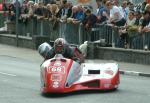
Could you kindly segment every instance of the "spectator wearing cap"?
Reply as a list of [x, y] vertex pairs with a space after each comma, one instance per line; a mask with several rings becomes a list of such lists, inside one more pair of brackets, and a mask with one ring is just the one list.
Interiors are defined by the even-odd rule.
[[122, 13], [121, 13], [119, 8], [118, 7], [113, 5], [110, 1], [107, 1], [106, 4], [107, 7], [110, 11], [110, 16], [109, 21], [110, 23], [115, 25], [118, 26], [124, 26], [126, 22], [126, 21], [122, 15]]

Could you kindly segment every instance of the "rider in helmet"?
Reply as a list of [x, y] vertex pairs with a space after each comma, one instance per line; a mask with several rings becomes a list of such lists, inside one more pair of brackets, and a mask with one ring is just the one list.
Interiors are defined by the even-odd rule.
[[[46, 60], [54, 57], [56, 53], [57, 54], [62, 54], [65, 58], [69, 58], [75, 60], [75, 61], [79, 61], [80, 63], [84, 61], [83, 58], [83, 56], [80, 50], [76, 47], [72, 47], [68, 44], [66, 40], [62, 38], [59, 38], [54, 41], [54, 46], [47, 51], [45, 56], [44, 57]], [[39, 46], [39, 51], [40, 49], [40, 48], [42, 44]]]
[[55, 40], [54, 43], [54, 47], [53, 47], [55, 54], [54, 52], [54, 56], [56, 54], [62, 54], [64, 57], [72, 59], [73, 55], [73, 49], [70, 48], [66, 40], [62, 38], [59, 38]]
[[65, 51], [65, 46], [66, 48], [68, 44], [67, 43], [63, 38], [59, 38], [55, 40], [54, 45], [54, 50], [56, 54], [63, 54]]

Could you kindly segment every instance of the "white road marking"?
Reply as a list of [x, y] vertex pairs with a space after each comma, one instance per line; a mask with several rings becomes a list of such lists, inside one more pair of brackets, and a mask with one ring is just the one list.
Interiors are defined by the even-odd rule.
[[4, 82], [8, 82], [8, 80], [4, 79], [5, 80], [1, 80]]
[[4, 75], [13, 76], [14, 77], [18, 75], [8, 73], [0, 72], [0, 74]]
[[131, 71], [125, 71], [125, 74], [128, 75], [132, 75], [139, 76], [139, 73], [141, 72]]

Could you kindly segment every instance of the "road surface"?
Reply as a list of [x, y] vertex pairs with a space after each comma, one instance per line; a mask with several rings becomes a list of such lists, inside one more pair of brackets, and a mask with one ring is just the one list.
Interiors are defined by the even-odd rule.
[[[133, 76], [121, 75], [121, 83], [117, 91], [107, 92], [82, 92], [72, 93], [68, 95], [62, 95], [52, 96], [45, 97], [40, 94], [40, 71], [39, 66], [43, 59], [40, 57], [36, 51], [28, 49], [20, 48], [13, 47], [5, 45], [0, 45], [1, 49], [0, 54], [0, 103], [148, 103], [150, 100], [150, 78], [146, 77]], [[129, 68], [135, 65], [137, 66], [137, 69], [139, 65], [134, 64], [128, 64]], [[141, 67], [146, 68], [149, 66], [140, 65]]]

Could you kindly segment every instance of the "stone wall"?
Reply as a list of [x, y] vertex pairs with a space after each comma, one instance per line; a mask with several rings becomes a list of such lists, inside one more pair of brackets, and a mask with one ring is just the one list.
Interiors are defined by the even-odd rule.
[[[149, 64], [150, 66], [150, 51], [136, 50], [127, 49], [119, 48], [105, 47], [101, 47], [92, 43], [91, 42], [88, 46], [87, 55], [87, 59], [98, 59], [111, 60], [115, 60], [121, 62], [137, 63], [142, 64]], [[31, 37], [19, 36], [18, 39], [18, 46], [21, 47], [29, 48], [33, 49], [37, 49], [40, 44], [44, 42], [47, 42], [53, 45], [53, 41], [50, 41], [50, 38], [45, 36], [37, 36]], [[0, 43], [16, 46], [17, 44], [16, 39], [16, 35], [8, 34], [0, 34]]]
[[[44, 42], [50, 42], [50, 41], [49, 37], [45, 36], [38, 36], [30, 37], [22, 36], [18, 36], [18, 47], [22, 47], [26, 48], [37, 49], [40, 44]], [[17, 42], [16, 35], [8, 34], [0, 34], [0, 43], [5, 44], [16, 46], [17, 46]]]
[[104, 47], [100, 47], [96, 46], [93, 44], [89, 44], [88, 49], [88, 54], [87, 52], [88, 57], [86, 58], [91, 59], [98, 59], [111, 60], [115, 60], [121, 62], [135, 63], [142, 64], [150, 64], [150, 51], [136, 50], [128, 49], [120, 48]]

